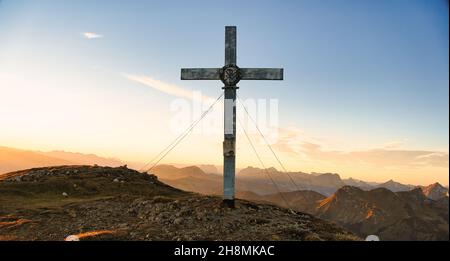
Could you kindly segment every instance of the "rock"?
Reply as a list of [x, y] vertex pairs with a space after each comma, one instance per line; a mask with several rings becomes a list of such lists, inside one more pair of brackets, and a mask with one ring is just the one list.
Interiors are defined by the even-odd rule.
[[126, 223], [121, 223], [123, 224], [119, 224], [118, 227], [120, 229], [127, 229], [128, 228], [128, 224]]
[[75, 218], [77, 217], [77, 215], [75, 211], [69, 211], [68, 214], [70, 217]]
[[272, 234], [272, 240], [280, 240], [281, 239], [278, 235], [274, 234], [273, 236]]
[[78, 236], [74, 235], [70, 235], [66, 237], [65, 240], [66, 241], [80, 241], [80, 238]]
[[179, 217], [180, 218], [176, 218], [173, 222], [175, 225], [179, 225], [183, 223], [183, 218]]
[[65, 191], [64, 193], [63, 191], [62, 196], [67, 197], [68, 197], [68, 195]]

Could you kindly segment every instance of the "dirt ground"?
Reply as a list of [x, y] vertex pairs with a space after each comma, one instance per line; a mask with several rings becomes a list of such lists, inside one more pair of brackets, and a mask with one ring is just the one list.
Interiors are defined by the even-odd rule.
[[60, 166], [27, 170], [0, 176], [0, 240], [65, 240], [66, 238], [80, 240], [360, 240], [356, 236], [333, 224], [316, 218], [310, 215], [274, 206], [238, 200], [234, 209], [223, 206], [220, 197], [200, 195], [179, 190], [159, 182], [155, 176], [141, 173], [123, 167], [115, 168], [92, 166]]

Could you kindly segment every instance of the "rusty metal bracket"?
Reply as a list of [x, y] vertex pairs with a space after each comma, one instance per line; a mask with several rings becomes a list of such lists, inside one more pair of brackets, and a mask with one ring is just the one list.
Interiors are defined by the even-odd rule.
[[225, 157], [231, 156], [235, 156], [235, 142], [233, 140], [225, 139], [223, 143], [223, 153]]

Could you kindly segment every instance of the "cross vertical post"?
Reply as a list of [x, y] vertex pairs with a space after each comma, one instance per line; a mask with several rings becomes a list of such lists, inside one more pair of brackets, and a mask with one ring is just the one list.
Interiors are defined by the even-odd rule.
[[[223, 188], [223, 199], [225, 204], [230, 207], [234, 207], [235, 185], [235, 165], [236, 129], [236, 108], [235, 104], [236, 100], [236, 85], [231, 82], [225, 82], [224, 91], [224, 131], [223, 154], [224, 158], [223, 163], [223, 173], [224, 177]], [[226, 26], [225, 31], [225, 66], [231, 66], [236, 65], [236, 26]]]
[[224, 119], [223, 164], [223, 173], [224, 177], [223, 184], [223, 201], [226, 206], [234, 207], [235, 191], [235, 178], [236, 142], [236, 99], [237, 83], [241, 80], [283, 80], [283, 68], [240, 68], [236, 65], [237, 61], [236, 40], [237, 42], [236, 31], [236, 26], [225, 26], [225, 65], [221, 68], [185, 68], [181, 69], [181, 80], [221, 80], [224, 85]]

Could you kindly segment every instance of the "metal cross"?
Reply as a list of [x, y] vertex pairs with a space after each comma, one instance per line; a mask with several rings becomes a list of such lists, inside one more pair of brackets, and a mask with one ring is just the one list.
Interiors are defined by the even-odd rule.
[[235, 105], [237, 84], [240, 80], [283, 80], [283, 68], [239, 68], [236, 64], [236, 26], [225, 26], [225, 65], [221, 68], [189, 68], [181, 69], [181, 80], [221, 80], [225, 86], [223, 87], [225, 99], [224, 106], [224, 131], [223, 154], [224, 158], [223, 171], [224, 175], [223, 188], [223, 200], [226, 205], [234, 208], [235, 186], [235, 162], [236, 122], [236, 109]]

